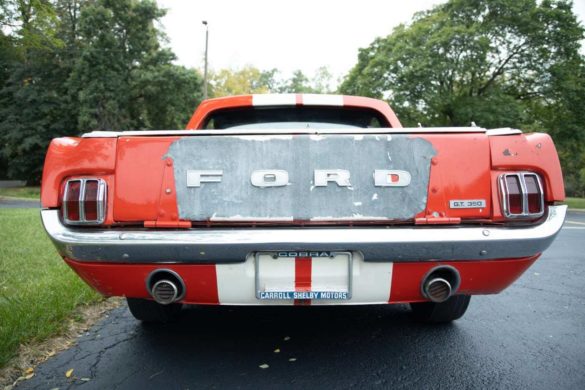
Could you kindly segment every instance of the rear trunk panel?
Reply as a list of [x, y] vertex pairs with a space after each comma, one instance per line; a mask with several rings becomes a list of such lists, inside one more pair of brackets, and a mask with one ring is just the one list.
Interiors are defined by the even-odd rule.
[[[162, 137], [142, 136], [120, 137], [118, 141], [114, 211], [114, 219], [119, 222], [141, 222], [173, 217], [161, 214], [160, 197], [174, 196], [177, 203], [176, 218], [196, 222], [229, 224], [242, 223], [390, 223], [412, 221], [416, 218], [449, 218], [488, 219], [491, 211], [490, 158], [488, 137], [483, 134], [377, 134], [203, 135]], [[288, 186], [258, 187], [251, 184], [251, 173], [256, 170], [279, 170], [288, 172]], [[315, 170], [343, 170], [350, 173], [349, 186], [340, 186], [333, 181], [326, 186], [316, 186], [314, 180]], [[408, 185], [376, 186], [374, 174], [376, 170], [401, 171], [411, 175]], [[188, 185], [188, 172], [220, 171], [219, 182], [202, 182], [200, 186]], [[482, 200], [486, 207], [452, 208], [450, 202], [458, 200]], [[168, 188], [169, 178], [164, 175], [174, 175], [175, 188]]]

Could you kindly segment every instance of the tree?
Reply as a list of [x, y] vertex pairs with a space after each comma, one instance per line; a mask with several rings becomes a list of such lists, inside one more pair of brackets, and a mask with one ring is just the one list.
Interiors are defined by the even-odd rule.
[[[451, 0], [426, 12], [417, 14], [410, 25], [400, 25], [388, 37], [376, 39], [369, 47], [360, 50], [357, 63], [340, 86], [340, 92], [388, 99], [405, 125], [415, 125], [419, 122], [429, 126], [449, 126], [468, 125], [473, 121], [484, 127], [517, 127], [534, 130], [549, 130], [556, 140], [571, 187], [578, 191], [585, 191], [585, 185], [575, 181], [579, 170], [585, 166], [574, 167], [575, 145], [584, 145], [584, 128], [576, 126], [583, 114], [575, 107], [583, 106], [585, 95], [584, 60], [579, 51], [583, 37], [583, 31], [571, 9], [571, 2], [566, 0], [544, 0], [538, 4], [535, 0]], [[578, 148], [583, 154], [583, 146]]]
[[268, 71], [259, 69], [250, 65], [247, 65], [240, 69], [222, 69], [216, 72], [211, 72], [210, 78], [211, 90], [211, 95], [215, 97], [259, 93], [266, 93], [273, 92], [276, 87], [276, 81], [275, 76], [278, 70], [274, 69]]
[[293, 73], [291, 78], [287, 81], [285, 81], [279, 89], [279, 92], [284, 93], [312, 93], [314, 92], [313, 88], [309, 85], [309, 80], [300, 69], [293, 72]]
[[194, 109], [201, 100], [201, 78], [198, 72], [173, 64], [174, 54], [161, 46], [162, 34], [155, 28], [155, 22], [164, 14], [152, 0], [0, 0], [0, 24], [11, 27], [0, 32], [0, 166], [9, 178], [25, 179], [32, 183], [39, 181], [47, 145], [53, 137], [75, 135], [91, 130], [162, 129], [183, 128]]
[[137, 104], [136, 109], [142, 111], [141, 120], [138, 126], [142, 128], [153, 129], [180, 129], [184, 128], [195, 109], [202, 99], [202, 78], [199, 73], [194, 70], [171, 64], [157, 65], [137, 72], [134, 89], [138, 93], [134, 98]]
[[331, 93], [336, 89], [332, 87], [333, 77], [327, 66], [322, 66], [317, 69], [311, 81], [312, 88], [315, 93], [327, 94]]
[[55, 126], [63, 125], [60, 114], [63, 107], [61, 97], [64, 92], [61, 74], [62, 68], [54, 53], [62, 47], [62, 42], [56, 35], [58, 22], [53, 4], [47, 1], [37, 0], [20, 0], [4, 4], [11, 12], [12, 19], [7, 22], [14, 34], [3, 37], [6, 45], [3, 49], [8, 53], [2, 63], [4, 78], [0, 94], [0, 139], [2, 143], [1, 155], [6, 165], [6, 173], [8, 177], [39, 180], [44, 153], [50, 135], [54, 134]]

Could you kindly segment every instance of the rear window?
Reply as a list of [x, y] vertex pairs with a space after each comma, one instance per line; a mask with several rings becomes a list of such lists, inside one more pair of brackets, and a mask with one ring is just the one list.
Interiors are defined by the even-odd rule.
[[287, 107], [250, 107], [221, 110], [211, 113], [204, 123], [204, 129], [216, 130], [240, 128], [250, 128], [290, 129], [313, 128], [321, 129], [328, 128], [379, 128], [390, 127], [384, 116], [375, 110], [360, 108], [338, 107], [320, 107], [291, 106]]

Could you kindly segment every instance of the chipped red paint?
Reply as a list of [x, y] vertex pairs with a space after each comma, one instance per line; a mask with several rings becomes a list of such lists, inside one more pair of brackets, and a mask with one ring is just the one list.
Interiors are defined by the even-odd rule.
[[116, 139], [92, 139], [66, 137], [53, 139], [50, 143], [44, 165], [42, 181], [41, 198], [42, 207], [47, 208], [59, 207], [61, 202], [60, 195], [63, 182], [67, 177], [86, 175], [103, 175], [113, 174], [116, 166]]
[[490, 144], [492, 169], [500, 171], [515, 170], [525, 170], [539, 173], [544, 178], [545, 194], [546, 202], [563, 201], [565, 197], [564, 187], [560, 163], [556, 149], [552, 140], [548, 134], [538, 133], [531, 134], [521, 134], [514, 136], [490, 137]]

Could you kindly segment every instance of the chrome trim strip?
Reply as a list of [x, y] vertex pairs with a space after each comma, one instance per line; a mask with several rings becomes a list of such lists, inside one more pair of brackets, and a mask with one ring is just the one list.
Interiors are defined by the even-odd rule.
[[236, 129], [214, 130], [156, 130], [134, 131], [95, 131], [83, 134], [81, 138], [111, 138], [131, 136], [225, 136], [234, 135], [238, 136], [251, 135], [279, 135], [302, 134], [316, 135], [341, 134], [355, 135], [372, 134], [376, 134], [383, 135], [387, 134], [434, 133], [487, 133], [488, 129], [477, 127], [417, 127], [415, 128], [357, 128], [327, 129], [305, 128], [281, 129]]
[[42, 210], [41, 215], [45, 229], [62, 256], [79, 261], [98, 262], [147, 263], [219, 263], [244, 262], [248, 254], [259, 251], [288, 250], [361, 251], [366, 261], [476, 260], [527, 257], [540, 253], [548, 248], [560, 230], [565, 218], [567, 205], [550, 206], [546, 219], [540, 224], [521, 227], [488, 226], [480, 227], [453, 226], [429, 227], [305, 228], [205, 228], [184, 230], [112, 229], [68, 227], [61, 223], [58, 210]]
[[490, 129], [486, 130], [485, 134], [489, 136], [496, 136], [511, 135], [522, 134], [522, 131], [518, 129], [508, 128], [497, 128], [495, 129]]
[[81, 179], [80, 187], [79, 200], [78, 198], [79, 211], [78, 209], [79, 215], [79, 220], [78, 222], [72, 221], [65, 221], [68, 223], [77, 224], [75, 223], [80, 223], [82, 224], [87, 222], [86, 218], [85, 217], [85, 196], [87, 179]]

